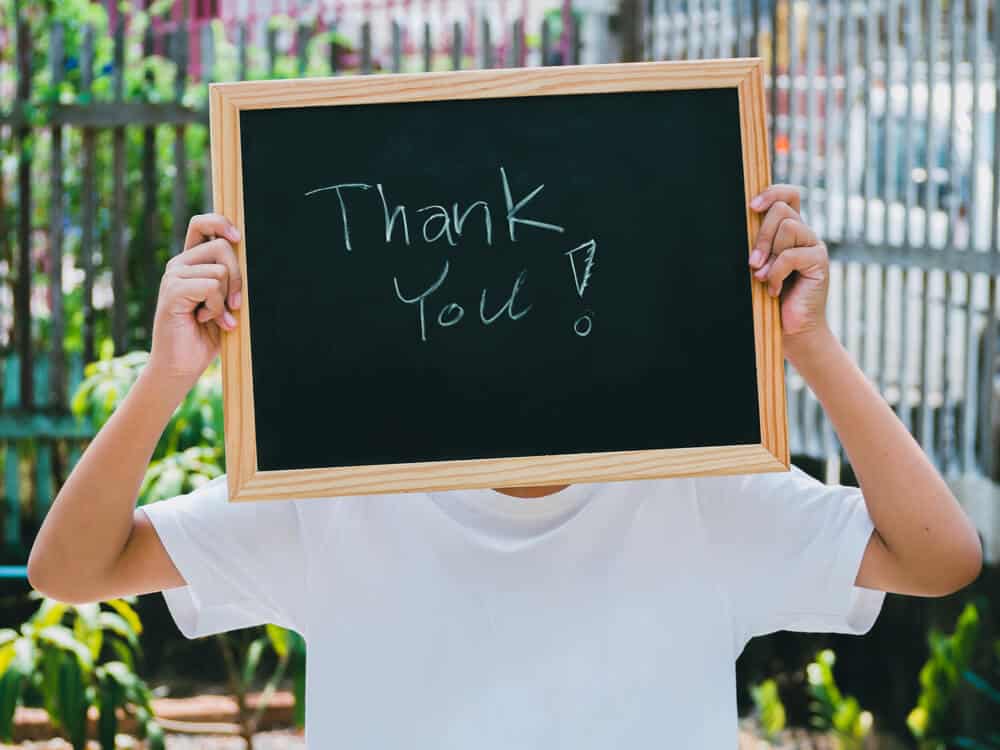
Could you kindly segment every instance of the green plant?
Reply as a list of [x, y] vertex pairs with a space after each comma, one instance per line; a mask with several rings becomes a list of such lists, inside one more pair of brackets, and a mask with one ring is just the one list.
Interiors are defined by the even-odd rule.
[[[42, 601], [38, 609], [19, 629], [0, 629], [0, 739], [12, 740], [14, 716], [17, 705], [32, 695], [39, 698], [54, 725], [63, 730], [75, 750], [82, 750], [86, 747], [88, 709], [95, 707], [98, 714], [98, 737], [102, 750], [115, 750], [119, 709], [134, 716], [151, 750], [164, 748], [163, 732], [154, 719], [148, 687], [134, 672], [134, 657], [140, 653], [138, 637], [142, 630], [141, 620], [126, 599], [116, 599], [101, 603], [70, 605], [33, 594]], [[101, 658], [110, 654], [116, 658]]]
[[[291, 665], [293, 672], [293, 681], [295, 688], [295, 721], [300, 728], [304, 725], [304, 673], [305, 645], [303, 639], [295, 632], [269, 623], [265, 628], [265, 634], [242, 644], [238, 643], [236, 638], [224, 633], [219, 634], [217, 638], [226, 667], [230, 689], [236, 697], [241, 734], [249, 748], [253, 748], [253, 736], [266, 709], [278, 685]], [[268, 645], [277, 657], [273, 672], [267, 680], [256, 707], [251, 709], [247, 701], [248, 693], [257, 676], [263, 654]]]
[[963, 690], [962, 676], [970, 666], [979, 640], [981, 627], [979, 612], [976, 606], [969, 603], [958, 617], [954, 633], [946, 635], [933, 628], [928, 635], [930, 655], [919, 675], [921, 690], [917, 704], [907, 717], [907, 725], [922, 750], [937, 750], [946, 746], [947, 738], [953, 735], [957, 724], [954, 709]]
[[830, 649], [824, 649], [817, 653], [815, 660], [807, 665], [806, 672], [809, 693], [812, 699], [810, 706], [812, 714], [811, 723], [818, 728], [831, 732], [838, 746], [846, 750], [862, 747], [862, 743], [872, 730], [874, 716], [868, 711], [862, 710], [859, 703], [855, 697], [842, 694], [834, 678], [833, 669], [836, 659], [834, 651]]
[[[203, 374], [172, 415], [154, 452], [140, 488], [138, 502], [142, 504], [166, 499], [195, 489], [224, 471], [221, 370], [217, 358]], [[250, 743], [254, 730], [278, 683], [287, 673], [291, 676], [295, 692], [296, 723], [304, 726], [305, 674], [305, 645], [300, 635], [277, 626], [267, 624], [264, 634], [247, 642], [222, 632], [215, 636], [222, 652], [231, 688], [237, 699], [243, 736]], [[72, 397], [72, 409], [77, 416], [89, 418], [97, 430], [105, 423], [124, 398], [148, 362], [148, 352], [134, 351], [119, 357], [112, 357], [112, 349], [106, 346], [101, 353], [101, 359], [85, 366], [85, 378]], [[276, 670], [268, 681], [256, 711], [250, 711], [246, 704], [246, 695], [256, 676], [264, 649], [268, 644], [278, 657]]]
[[786, 710], [780, 698], [777, 682], [773, 679], [766, 679], [762, 683], [751, 686], [750, 691], [755, 707], [755, 713], [765, 739], [772, 742], [786, 726]]
[[[224, 457], [222, 449], [223, 421], [220, 366], [217, 359], [209, 367], [174, 412], [153, 453], [151, 462], [140, 488], [138, 503], [144, 504], [191, 491], [224, 472]], [[73, 395], [71, 405], [74, 415], [89, 418], [95, 429], [100, 429], [124, 398], [148, 362], [149, 352], [133, 351], [119, 357], [111, 357], [111, 350], [109, 346], [102, 351], [100, 360], [87, 364], [84, 371], [85, 377]]]
[[916, 707], [908, 714], [907, 723], [922, 750], [942, 750], [949, 747], [960, 747], [975, 750], [1000, 750], [1000, 690], [990, 680], [1000, 683], [1000, 640], [993, 642], [986, 638], [979, 605], [968, 603], [957, 619], [954, 632], [949, 636], [932, 629], [928, 636], [931, 655], [920, 673], [921, 692]]

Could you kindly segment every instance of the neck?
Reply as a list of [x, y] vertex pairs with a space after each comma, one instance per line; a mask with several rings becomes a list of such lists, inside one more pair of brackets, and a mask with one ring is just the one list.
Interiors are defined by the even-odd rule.
[[529, 499], [538, 498], [554, 494], [568, 487], [570, 485], [553, 485], [547, 486], [512, 487], [508, 488], [495, 488], [494, 491], [513, 497], [525, 499]]

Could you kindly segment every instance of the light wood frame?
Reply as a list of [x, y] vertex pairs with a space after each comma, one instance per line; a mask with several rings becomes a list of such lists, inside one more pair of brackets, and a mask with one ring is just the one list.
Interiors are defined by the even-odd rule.
[[[571, 454], [268, 471], [258, 471], [253, 399], [249, 317], [253, 306], [253, 279], [247, 278], [246, 247], [254, 238], [247, 237], [244, 216], [239, 114], [242, 110], [356, 104], [663, 90], [735, 88], [738, 93], [746, 201], [771, 183], [761, 59], [759, 58], [593, 65], [221, 83], [210, 85], [210, 131], [214, 204], [217, 211], [235, 223], [243, 237], [236, 249], [245, 286], [241, 306], [233, 313], [240, 321], [234, 332], [222, 332], [224, 429], [230, 501], [308, 498], [379, 493], [563, 484], [695, 475], [784, 471], [789, 469], [788, 431], [779, 303], [748, 270], [752, 302], [761, 433], [760, 444]], [[747, 206], [746, 217], [749, 242], [755, 238], [762, 218]]]

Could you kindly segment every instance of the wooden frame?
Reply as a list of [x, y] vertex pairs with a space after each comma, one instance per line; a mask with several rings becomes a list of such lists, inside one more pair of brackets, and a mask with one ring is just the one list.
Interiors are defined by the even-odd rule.
[[[290, 470], [258, 471], [248, 316], [252, 314], [253, 280], [247, 277], [245, 233], [239, 116], [240, 110], [354, 104], [513, 97], [537, 95], [721, 88], [736, 88], [738, 93], [746, 201], [770, 184], [761, 60], [757, 58], [719, 60], [634, 63], [523, 69], [507, 69], [223, 83], [210, 85], [210, 118], [214, 205], [239, 227], [243, 238], [236, 248], [245, 284], [242, 306], [233, 313], [242, 320], [233, 332], [222, 332], [222, 362], [225, 442], [230, 501], [306, 498], [377, 493], [561, 484], [694, 475], [784, 471], [790, 467], [779, 301], [769, 295], [747, 266], [751, 289], [762, 440], [759, 444], [431, 462]], [[747, 208], [746, 219], [750, 242], [756, 237], [761, 216]]]

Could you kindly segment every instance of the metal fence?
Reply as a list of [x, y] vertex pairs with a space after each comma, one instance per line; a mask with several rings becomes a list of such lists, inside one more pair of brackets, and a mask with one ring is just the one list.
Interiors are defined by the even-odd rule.
[[[833, 261], [829, 315], [835, 330], [940, 469], [948, 473], [996, 473], [995, 408], [997, 277], [1000, 272], [1000, 126], [998, 62], [1000, 55], [997, 5], [986, 0], [784, 0], [773, 4], [754, 0], [646, 0], [644, 32], [646, 59], [698, 58], [753, 53], [748, 37], [758, 41], [769, 68], [770, 133], [774, 180], [803, 186], [804, 217], [828, 243]], [[789, 364], [789, 410], [793, 453], [838, 460], [845, 456], [816, 399]]]
[[[12, 13], [0, 16], [0, 394], [0, 471], [3, 475], [3, 538], [0, 560], [23, 561], [32, 534], [92, 432], [68, 416], [68, 398], [81, 379], [83, 363], [95, 360], [98, 337], [109, 334], [118, 355], [136, 347], [148, 348], [159, 278], [165, 259], [182, 246], [188, 216], [212, 208], [207, 148], [207, 84], [214, 80], [413, 71], [576, 62], [580, 47], [578, 14], [566, 13], [560, 2], [518, 2], [517, 7], [532, 14], [386, 14], [386, 9], [410, 7], [390, 0], [377, 8], [365, 2], [366, 14], [348, 13], [355, 4], [335, 3], [345, 12], [332, 16], [306, 12], [268, 16], [247, 14], [212, 20], [186, 18], [191, 3], [177, 2], [162, 17], [123, 13], [119, 2], [107, 22], [75, 24], [38, 17], [36, 4], [13, 2]], [[468, 2], [438, 2], [435, 9], [469, 8]]]
[[[20, 428], [41, 410], [63, 413], [74, 366], [61, 345], [69, 328], [79, 325], [83, 361], [94, 358], [95, 331], [108, 329], [120, 353], [148, 337], [162, 255], [181, 245], [187, 215], [209, 207], [207, 160], [190, 159], [191, 139], [205, 138], [205, 85], [209, 80], [546, 64], [594, 60], [595, 50], [619, 50], [624, 59], [681, 59], [761, 55], [768, 66], [769, 125], [775, 180], [802, 185], [805, 217], [828, 243], [834, 260], [829, 313], [835, 330], [942, 471], [996, 473], [994, 388], [997, 352], [997, 277], [1000, 273], [1000, 103], [998, 10], [990, 0], [621, 0], [601, 14], [598, 0], [540, 3], [555, 13], [492, 13], [435, 15], [426, 4], [385, 1], [377, 8], [367, 3], [352, 17], [316, 13], [190, 22], [176, 10], [135, 32], [123, 14], [107, 29], [53, 26], [44, 50], [34, 47], [26, 8], [13, 3], [15, 27], [0, 27], [0, 43], [17, 54], [0, 56], [0, 150], [5, 168], [0, 184], [0, 326], [0, 352], [18, 354], [5, 362], [0, 448], [6, 487], [29, 486], [29, 492], [6, 496], [7, 518], [36, 519], [74, 460], [75, 450], [61, 449], [68, 462], [52, 461], [52, 482], [39, 478], [38, 448], [81, 439], [57, 420], [27, 432]], [[793, 454], [838, 462], [846, 458], [818, 402], [789, 365], [789, 411]], [[78, 323], [66, 319], [63, 271], [81, 277], [82, 311]], [[151, 57], [168, 63], [170, 81], [157, 80], [163, 70], [140, 67]], [[43, 89], [34, 88], [41, 58], [48, 75]], [[596, 45], [593, 30], [613, 43]], [[20, 534], [7, 522], [8, 543]]]

